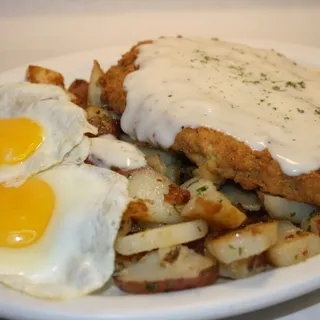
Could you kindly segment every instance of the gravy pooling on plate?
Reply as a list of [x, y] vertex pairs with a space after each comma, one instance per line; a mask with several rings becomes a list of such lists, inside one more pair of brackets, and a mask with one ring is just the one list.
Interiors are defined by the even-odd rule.
[[178, 132], [187, 127], [196, 128], [202, 126], [220, 131], [245, 143], [254, 150], [261, 151], [267, 148], [272, 156], [279, 164], [283, 172], [290, 176], [297, 176], [320, 168], [320, 141], [315, 138], [320, 132], [320, 76], [316, 71], [298, 65], [281, 54], [271, 50], [253, 48], [245, 45], [226, 42], [214, 39], [188, 38], [162, 38], [139, 47], [140, 52], [136, 61], [139, 70], [131, 73], [125, 79], [124, 87], [127, 92], [127, 106], [121, 120], [122, 130], [142, 141], [146, 141], [165, 148], [171, 147]]

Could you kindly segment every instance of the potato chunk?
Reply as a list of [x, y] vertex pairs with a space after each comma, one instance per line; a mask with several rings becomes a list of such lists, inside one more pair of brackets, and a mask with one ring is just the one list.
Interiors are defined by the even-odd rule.
[[286, 220], [290, 220], [294, 223], [301, 223], [302, 219], [306, 217], [310, 216], [310, 214], [316, 210], [316, 207], [312, 205], [304, 203], [288, 200], [284, 198], [260, 193], [260, 197], [266, 210], [270, 216], [276, 219]]
[[239, 279], [249, 277], [258, 274], [267, 270], [270, 268], [270, 264], [269, 264], [265, 254], [264, 253], [247, 258], [235, 261], [229, 264], [219, 263], [219, 275], [222, 277], [232, 279]]
[[94, 60], [93, 67], [91, 72], [90, 81], [88, 89], [88, 105], [102, 106], [101, 105], [101, 98], [100, 100], [101, 92], [102, 88], [99, 82], [100, 77], [103, 76], [103, 70], [102, 70], [98, 61]]
[[215, 238], [208, 237], [205, 242], [205, 246], [209, 253], [220, 261], [225, 264], [229, 264], [235, 261], [243, 259], [260, 254], [276, 243], [278, 233], [276, 220], [275, 222], [258, 223], [249, 225], [242, 229], [237, 230]]
[[306, 260], [311, 257], [320, 254], [320, 238], [312, 233], [303, 231], [302, 229], [298, 228], [288, 221], [279, 221], [278, 234], [278, 240], [275, 245], [270, 248], [267, 252], [267, 256], [270, 261], [274, 266], [279, 267], [283, 267], [293, 265]]
[[85, 80], [79, 79], [77, 79], [73, 81], [69, 87], [68, 92], [72, 94], [72, 102], [83, 108], [87, 105], [88, 87], [88, 82]]
[[305, 231], [311, 232], [319, 236], [320, 236], [320, 213], [315, 213], [317, 214], [313, 214], [305, 218], [301, 221], [301, 229], [303, 229]]
[[162, 249], [148, 253], [137, 262], [130, 265], [116, 273], [114, 277], [115, 284], [123, 291], [133, 293], [146, 294], [181, 290], [205, 286], [213, 284], [217, 280], [218, 274], [218, 267], [216, 261], [207, 257], [203, 256], [184, 246], [176, 246]]
[[182, 206], [188, 201], [190, 196], [189, 192], [176, 185], [166, 177], [153, 170], [150, 168], [142, 168], [141, 170], [137, 170], [132, 173], [129, 178], [129, 194], [133, 199], [133, 203], [129, 205], [126, 214], [131, 215], [138, 219], [155, 223], [168, 223], [166, 224], [182, 222], [180, 211]]
[[181, 211], [181, 215], [184, 220], [190, 220], [200, 218], [204, 219], [211, 227], [221, 229], [235, 229], [245, 222], [247, 218], [245, 214], [233, 205], [231, 203], [223, 194], [218, 191], [212, 182], [199, 178], [194, 178], [180, 186], [186, 189], [191, 192], [191, 198], [190, 200]]
[[229, 199], [232, 204], [236, 206], [239, 205], [244, 209], [248, 211], [259, 211], [261, 208], [261, 204], [255, 192], [253, 191], [248, 191], [243, 189], [238, 185], [234, 183], [227, 183], [223, 185], [219, 191], [223, 194]]
[[176, 245], [190, 242], [205, 237], [208, 231], [208, 227], [205, 221], [201, 220], [196, 220], [187, 222], [150, 229], [132, 234], [122, 237], [118, 237], [115, 244], [115, 248], [116, 252], [122, 255], [132, 255], [137, 253], [144, 252], [160, 248], [163, 248]]
[[103, 108], [96, 106], [88, 106], [84, 109], [87, 113], [87, 118], [89, 123], [98, 128], [98, 136], [108, 134], [112, 134], [118, 137], [121, 131], [120, 125], [120, 121], [116, 119], [113, 119], [108, 111], [104, 108]]
[[62, 74], [53, 70], [33, 65], [29, 65], [27, 69], [26, 76], [27, 81], [32, 82], [30, 83], [50, 84], [58, 86], [64, 88], [64, 78]]

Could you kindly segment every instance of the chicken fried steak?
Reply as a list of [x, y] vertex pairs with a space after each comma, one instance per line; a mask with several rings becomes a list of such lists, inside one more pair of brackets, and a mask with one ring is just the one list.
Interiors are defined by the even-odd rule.
[[[290, 130], [291, 115], [295, 114], [293, 120], [298, 119], [297, 115], [301, 116], [301, 124], [314, 104], [314, 122], [319, 121], [319, 104], [315, 105], [320, 99], [320, 91], [316, 94], [315, 101], [310, 102], [311, 89], [314, 81], [320, 82], [320, 78], [308, 79], [314, 76], [312, 71], [303, 69], [283, 56], [274, 52], [258, 50], [241, 45], [229, 47], [230, 52], [226, 52], [227, 45], [206, 50], [202, 48], [191, 51], [189, 42], [178, 46], [182, 50], [188, 47], [189, 53], [184, 55], [177, 51], [173, 52], [172, 45], [173, 41], [183, 41], [183, 39], [171, 38], [168, 43], [155, 47], [163, 60], [158, 62], [166, 64], [167, 59], [180, 62], [180, 58], [176, 61], [173, 55], [181, 54], [181, 60], [190, 59], [190, 72], [202, 71], [207, 72], [208, 65], [212, 64], [212, 77], [216, 78], [209, 88], [218, 92], [219, 96], [216, 101], [223, 99], [229, 103], [228, 107], [233, 108], [230, 117], [238, 116], [232, 112], [237, 108], [246, 108], [246, 102], [239, 98], [239, 106], [233, 106], [229, 100], [229, 96], [236, 95], [247, 90], [247, 97], [251, 97], [259, 89], [256, 106], [262, 112], [261, 117], [268, 119], [274, 119], [274, 131], [284, 133], [284, 139], [278, 143], [278, 147], [274, 153], [270, 152], [273, 142], [268, 135], [265, 148], [254, 148], [244, 140], [231, 134], [227, 134], [220, 128], [215, 128], [215, 124], [202, 126], [191, 125], [182, 126], [175, 136], [174, 141], [171, 145], [165, 146], [159, 143], [163, 147], [169, 147], [178, 152], [182, 152], [203, 170], [211, 174], [214, 178], [232, 179], [246, 189], [258, 189], [264, 192], [284, 197], [288, 199], [320, 205], [320, 173], [319, 166], [298, 174], [293, 171], [289, 173], [280, 166], [283, 157], [274, 157], [278, 150], [284, 150], [291, 155], [290, 150], [285, 149], [283, 141], [292, 137]], [[136, 45], [119, 60], [117, 65], [112, 66], [99, 81], [103, 87], [101, 98], [112, 110], [120, 114], [124, 113], [127, 105], [127, 93], [124, 87], [125, 78], [130, 74], [139, 72], [139, 66], [135, 63], [140, 54], [140, 46], [146, 44], [154, 45], [152, 41], [144, 41]], [[286, 109], [290, 114], [277, 113], [276, 109], [282, 108], [286, 101], [280, 100], [285, 94], [290, 94], [290, 103], [295, 96], [301, 103], [301, 110]], [[146, 66], [149, 60], [155, 59], [156, 52], [147, 47], [144, 62]], [[267, 67], [252, 72], [254, 65], [262, 60], [267, 61]], [[231, 77], [226, 83], [219, 87], [218, 77], [222, 75]], [[305, 149], [298, 149], [307, 142], [300, 140], [294, 152], [301, 155]], [[277, 67], [284, 65], [282, 73], [283, 80], [276, 77], [279, 73]], [[309, 154], [319, 162], [319, 145], [316, 145], [318, 154]], [[181, 62], [180, 69], [176, 73], [183, 72], [187, 62]], [[298, 140], [303, 128], [297, 131], [298, 137], [290, 140]], [[238, 87], [239, 91], [232, 91], [232, 84]], [[253, 121], [248, 112], [248, 126]], [[306, 92], [310, 95], [304, 100], [302, 95]], [[220, 50], [222, 55], [215, 54], [213, 50]], [[168, 96], [176, 94], [170, 92], [170, 86], [168, 90]], [[144, 121], [148, 122], [148, 116], [144, 114]], [[292, 79], [283, 75], [293, 74]], [[240, 64], [234, 64], [235, 56]], [[145, 83], [149, 82], [150, 78], [145, 78]], [[303, 158], [298, 158], [303, 160], [308, 156], [304, 154]], [[288, 166], [294, 162], [289, 159]], [[247, 53], [252, 55], [246, 60]], [[232, 121], [236, 124], [240, 118]], [[149, 69], [147, 75], [153, 74]], [[202, 94], [207, 98], [208, 92]], [[167, 79], [165, 73], [162, 79]], [[279, 114], [282, 118], [280, 124]], [[298, 171], [304, 166], [298, 167]], [[311, 138], [314, 133], [310, 132]], [[262, 111], [268, 108], [269, 111]], [[305, 79], [310, 80], [310, 84]]]

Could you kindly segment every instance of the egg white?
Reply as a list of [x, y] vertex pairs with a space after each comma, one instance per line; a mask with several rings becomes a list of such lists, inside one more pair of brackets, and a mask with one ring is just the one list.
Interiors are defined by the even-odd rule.
[[93, 134], [97, 134], [97, 129], [87, 122], [85, 111], [81, 108], [70, 102], [68, 96], [63, 89], [56, 86], [51, 85], [24, 83], [4, 85], [0, 87], [0, 118], [12, 118], [23, 117], [30, 118], [41, 126], [43, 130], [43, 141], [34, 153], [22, 162], [17, 164], [0, 166], [0, 183], [5, 183], [9, 185], [21, 184], [25, 179], [34, 174], [62, 162], [64, 158], [75, 146], [79, 145], [83, 138], [84, 133], [89, 132]]
[[63, 160], [63, 164], [82, 164], [88, 157], [91, 151], [92, 145], [92, 141], [89, 137], [84, 136], [81, 142], [76, 146], [67, 154], [66, 155]]
[[84, 164], [79, 166], [73, 165], [64, 165], [56, 166], [36, 176], [50, 185], [55, 194], [56, 200], [54, 212], [44, 234], [35, 243], [23, 248], [10, 248], [0, 247], [0, 283], [12, 288], [40, 298], [51, 299], [68, 299], [87, 294], [103, 286], [113, 273], [115, 255], [113, 246], [120, 224], [122, 215], [129, 201], [127, 186], [128, 182], [126, 178], [110, 170]]

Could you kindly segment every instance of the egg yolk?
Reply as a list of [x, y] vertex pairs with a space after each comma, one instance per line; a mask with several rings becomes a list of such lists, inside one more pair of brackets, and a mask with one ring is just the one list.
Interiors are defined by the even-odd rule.
[[44, 181], [37, 178], [30, 178], [22, 185], [16, 188], [14, 187], [6, 187], [0, 184], [0, 247], [9, 247], [14, 248], [25, 247], [37, 241], [44, 233], [52, 215], [55, 204], [55, 196], [51, 187]]
[[35, 122], [31, 119], [25, 118], [5, 118], [0, 120], [0, 165], [4, 164], [11, 165], [22, 162], [35, 152], [41, 143], [43, 139], [42, 132], [42, 128]]

